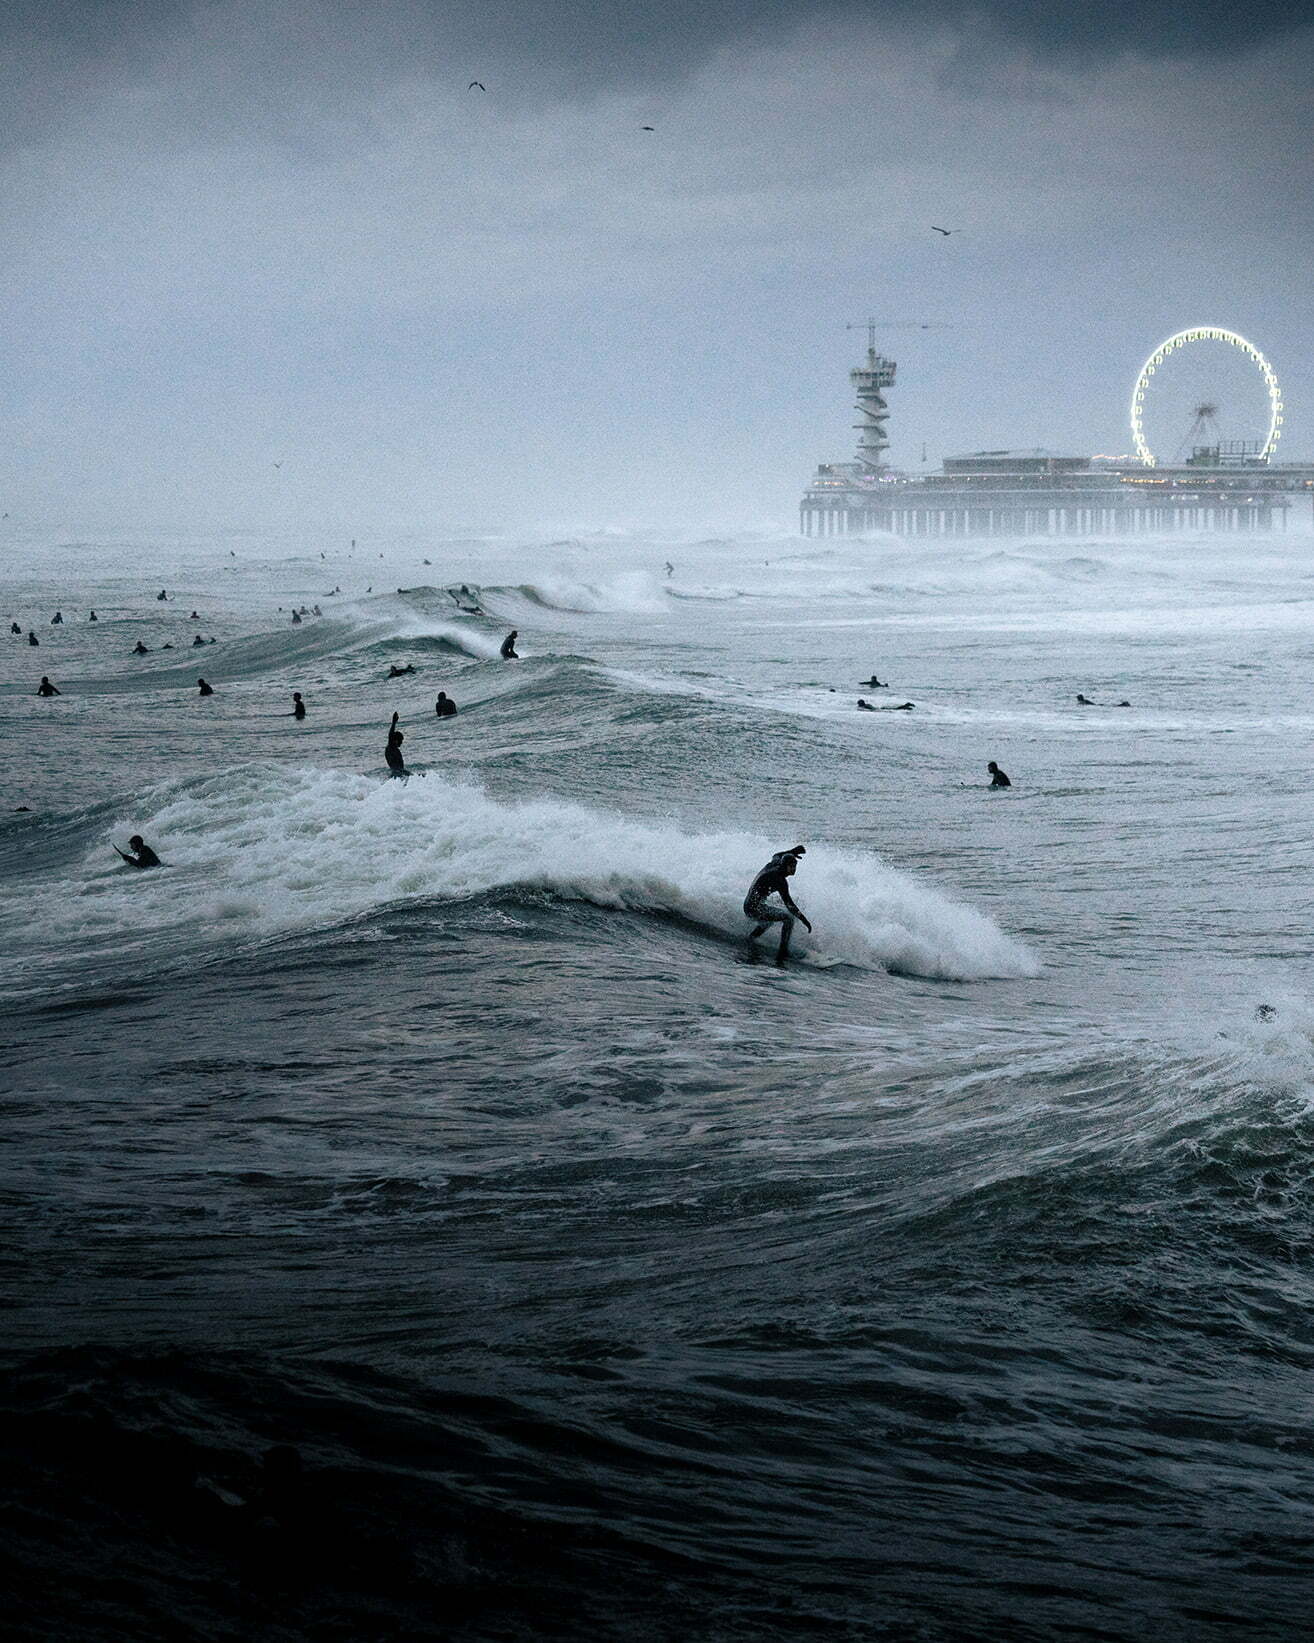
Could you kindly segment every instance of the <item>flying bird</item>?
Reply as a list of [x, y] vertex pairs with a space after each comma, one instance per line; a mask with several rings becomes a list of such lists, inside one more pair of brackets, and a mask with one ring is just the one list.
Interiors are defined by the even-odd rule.
[[641, 126], [641, 130], [648, 131], [650, 132], [655, 131], [655, 128], [647, 125]]
[[947, 236], [959, 231], [957, 230], [951, 230], [936, 226], [937, 225], [931, 225], [933, 231]]
[[281, 469], [282, 463], [281, 461], [273, 464], [276, 469]]
[[486, 87], [479, 81], [476, 80], [469, 83], [468, 89], [479, 89], [482, 91], [486, 91]]

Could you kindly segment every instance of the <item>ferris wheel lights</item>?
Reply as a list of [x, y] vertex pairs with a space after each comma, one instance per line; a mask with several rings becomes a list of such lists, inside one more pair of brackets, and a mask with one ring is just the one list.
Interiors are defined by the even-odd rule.
[[1156, 368], [1173, 352], [1195, 341], [1207, 340], [1224, 342], [1238, 349], [1255, 362], [1263, 376], [1270, 403], [1270, 418], [1268, 430], [1257, 460], [1263, 462], [1269, 458], [1280, 435], [1283, 406], [1276, 376], [1268, 362], [1257, 348], [1238, 333], [1219, 327], [1194, 327], [1178, 332], [1160, 345], [1144, 364], [1135, 386], [1131, 407], [1131, 426], [1136, 453], [1146, 467], [1155, 467], [1157, 461], [1145, 440], [1142, 413], [1148, 380], [1156, 374]]

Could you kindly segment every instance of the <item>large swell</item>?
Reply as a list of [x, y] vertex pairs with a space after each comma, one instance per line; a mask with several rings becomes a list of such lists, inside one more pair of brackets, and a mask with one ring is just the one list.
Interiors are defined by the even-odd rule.
[[[1308, 539], [824, 544], [749, 530], [730, 537], [416, 540], [352, 548], [252, 540], [159, 544], [148, 576], [139, 544], [35, 540], [0, 568], [0, 614], [42, 638], [0, 650], [6, 805], [0, 820], [4, 1111], [6, 1622], [23, 1639], [792, 1639], [1288, 1641], [1309, 1631], [1314, 1450], [1306, 1431], [1314, 1245], [1314, 979], [1304, 677], [1314, 642]], [[769, 853], [803, 842], [794, 893], [815, 927], [787, 965], [744, 943], [743, 892]], [[168, 865], [137, 875], [112, 850], [139, 831]], [[387, 780], [382, 742], [396, 711], [412, 777]], [[986, 787], [988, 758], [1009, 770], [1010, 790]]]

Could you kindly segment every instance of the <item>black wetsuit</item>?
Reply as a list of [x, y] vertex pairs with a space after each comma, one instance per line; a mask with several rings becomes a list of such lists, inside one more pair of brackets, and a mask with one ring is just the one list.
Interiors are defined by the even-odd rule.
[[513, 631], [503, 642], [500, 648], [501, 659], [519, 659], [518, 654], [514, 647], [518, 633]]
[[213, 687], [203, 680], [198, 680], [198, 692], [201, 697], [206, 697], [214, 695]]
[[[782, 958], [788, 953], [789, 941], [796, 918], [802, 917], [789, 893], [789, 874], [784, 871], [786, 863], [797, 859], [788, 853], [776, 853], [755, 878], [744, 901], [744, 914], [756, 924], [748, 937], [751, 944], [770, 922], [782, 925], [779, 953]], [[766, 899], [774, 894], [779, 897], [784, 906], [772, 906]]]
[[403, 733], [397, 728], [398, 716], [395, 713], [388, 735], [385, 751], [385, 761], [394, 776], [401, 776], [407, 774], [401, 747], [404, 737]]
[[41, 697], [51, 697], [61, 694], [59, 690], [50, 683], [48, 679], [43, 679], [37, 689], [36, 694]]
[[292, 716], [296, 719], [300, 720], [306, 717], [306, 708], [304, 703], [299, 697], [294, 699], [294, 704], [292, 712]]
[[992, 779], [990, 784], [992, 788], [1011, 788], [1011, 782], [1008, 776], [996, 766], [991, 766], [991, 773]]
[[454, 701], [443, 693], [435, 703], [435, 712], [438, 717], [456, 716], [458, 710]]
[[135, 854], [130, 854], [122, 851], [118, 852], [127, 865], [140, 869], [155, 867], [162, 865], [158, 856], [149, 845], [142, 843], [137, 849]]

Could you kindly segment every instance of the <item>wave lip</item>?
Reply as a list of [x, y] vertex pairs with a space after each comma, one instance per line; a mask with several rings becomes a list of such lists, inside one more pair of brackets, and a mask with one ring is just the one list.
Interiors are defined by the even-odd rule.
[[[403, 783], [329, 770], [253, 765], [219, 773], [102, 832], [70, 878], [43, 886], [27, 883], [24, 905], [7, 909], [20, 965], [26, 928], [68, 950], [113, 952], [148, 935], [170, 937], [172, 945], [223, 938], [258, 939], [342, 923], [407, 900], [451, 901], [523, 887], [594, 906], [674, 915], [719, 936], [741, 941], [748, 931], [741, 904], [749, 882], [780, 842], [744, 832], [686, 833], [675, 827], [551, 798], [504, 802], [471, 785], [428, 773]], [[799, 930], [800, 946], [855, 965], [950, 981], [1016, 977], [1037, 973], [1035, 958], [984, 915], [868, 855], [812, 844], [797, 878], [797, 898], [817, 928], [811, 940]], [[109, 868], [111, 839], [141, 830], [172, 869], [140, 876]]]

